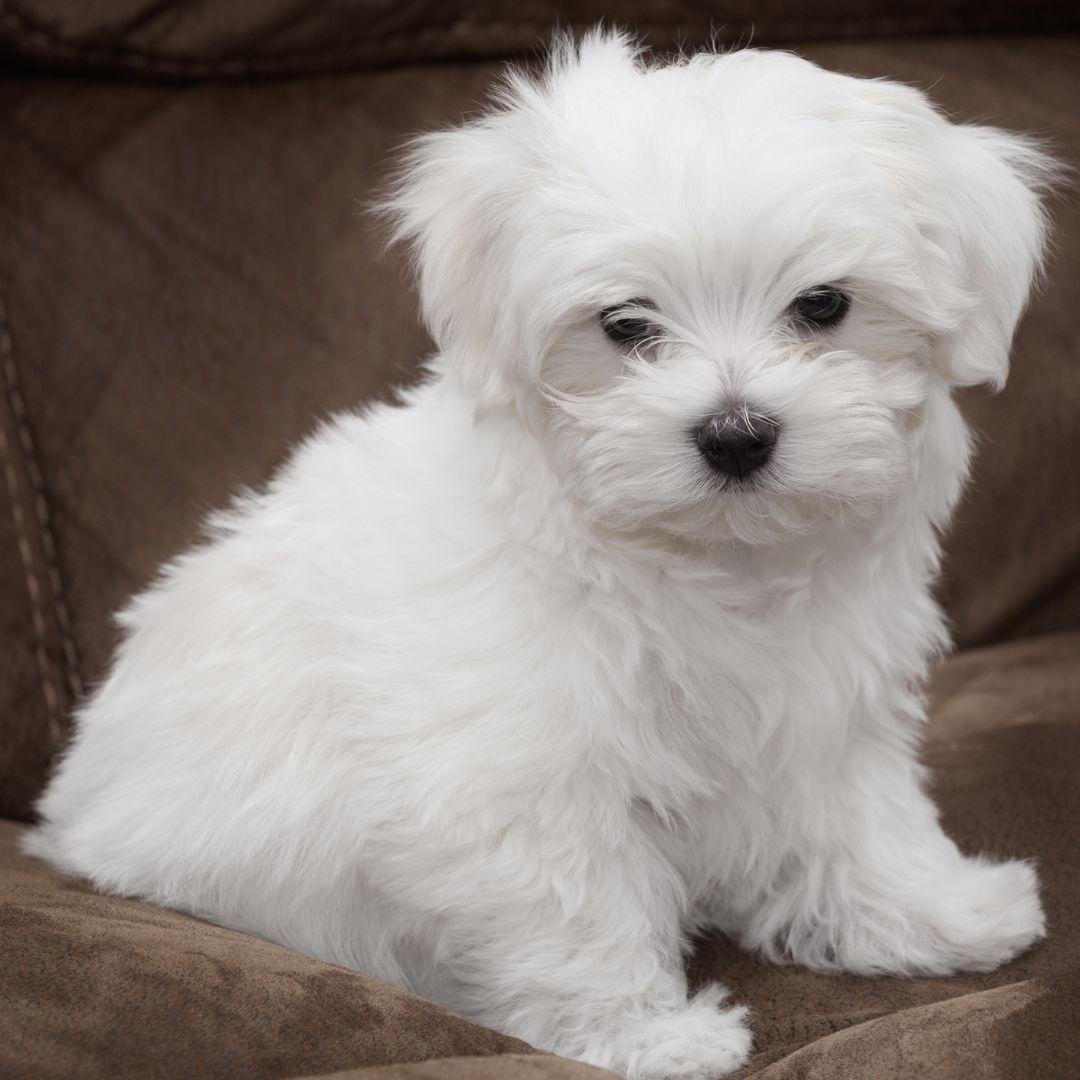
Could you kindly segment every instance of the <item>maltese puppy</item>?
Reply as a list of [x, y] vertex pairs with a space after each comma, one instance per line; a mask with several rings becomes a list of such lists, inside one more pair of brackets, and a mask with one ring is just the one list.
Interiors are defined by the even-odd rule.
[[748, 1014], [715, 983], [690, 992], [682, 963], [691, 934], [715, 928], [774, 961], [872, 975], [991, 970], [1045, 934], [1033, 867], [961, 852], [942, 830], [918, 758], [927, 667], [947, 646], [946, 622], [932, 595], [944, 528], [968, 471], [970, 438], [951, 396], [955, 387], [1004, 383], [1010, 344], [1047, 239], [1041, 200], [1054, 166], [1031, 141], [987, 127], [951, 124], [914, 88], [830, 73], [790, 54], [751, 50], [651, 64], [623, 34], [598, 32], [558, 44], [542, 77], [511, 73], [486, 115], [415, 141], [382, 209], [414, 251], [423, 311], [438, 348], [426, 380], [399, 401], [340, 416], [304, 442], [267, 488], [212, 519], [208, 541], [176, 560], [120, 617], [125, 634], [109, 676], [80, 711], [75, 738], [43, 798], [29, 848], [108, 891], [171, 906], [405, 987], [536, 1046], [640, 1078], [721, 1076], [748, 1059]]

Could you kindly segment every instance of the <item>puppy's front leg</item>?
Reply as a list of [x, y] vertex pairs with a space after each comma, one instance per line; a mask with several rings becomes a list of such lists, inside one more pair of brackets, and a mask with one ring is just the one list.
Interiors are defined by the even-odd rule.
[[808, 804], [797, 810], [801, 825], [793, 831], [789, 857], [754, 911], [748, 911], [742, 940], [773, 958], [825, 969], [841, 969], [863, 974], [894, 973], [944, 975], [963, 970], [990, 970], [1007, 961], [1042, 937], [1045, 931], [1035, 872], [1028, 863], [964, 856], [941, 829], [936, 809], [923, 789], [923, 777], [912, 747], [894, 736], [859, 733], [837, 772], [804, 796]]
[[[721, 1007], [727, 991], [715, 984], [688, 997], [678, 916], [684, 908], [682, 882], [652, 845], [629, 829], [617, 842], [599, 842], [595, 834], [543, 836], [531, 825], [526, 836], [504, 835], [499, 846], [480, 859], [469, 858], [470, 887], [452, 899], [453, 913], [445, 952], [450, 975], [459, 988], [446, 1002], [485, 1024], [562, 1055], [609, 1068], [640, 1080], [720, 1077], [744, 1064], [752, 1044], [744, 1007]], [[448, 897], [437, 895], [445, 915]]]

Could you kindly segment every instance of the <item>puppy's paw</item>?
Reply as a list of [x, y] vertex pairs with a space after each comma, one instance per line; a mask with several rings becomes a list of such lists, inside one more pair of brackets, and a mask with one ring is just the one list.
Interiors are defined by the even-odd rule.
[[848, 913], [842, 921], [844, 928], [829, 945], [829, 960], [822, 963], [821, 942], [814, 942], [804, 955], [792, 957], [813, 967], [831, 967], [869, 975], [888, 973], [919, 975], [948, 975], [961, 971], [988, 971], [1004, 964], [1046, 935], [1035, 872], [1029, 864], [1019, 861], [995, 863], [983, 858], [963, 858], [937, 877], [902, 898], [885, 899]]
[[921, 968], [928, 973], [991, 970], [1012, 959], [1045, 936], [1045, 921], [1040, 901], [1037, 877], [1031, 864], [1020, 861], [995, 863], [979, 858], [963, 859], [962, 870], [942, 883], [933, 898], [927, 944], [932, 954]]
[[751, 1049], [752, 1037], [748, 1023], [748, 1010], [744, 1007], [719, 1008], [727, 992], [716, 984], [706, 987], [695, 996], [684, 1010], [629, 1021], [623, 1034], [616, 1040], [611, 1066], [624, 1074], [631, 1080], [709, 1080], [727, 1075], [746, 1063]]

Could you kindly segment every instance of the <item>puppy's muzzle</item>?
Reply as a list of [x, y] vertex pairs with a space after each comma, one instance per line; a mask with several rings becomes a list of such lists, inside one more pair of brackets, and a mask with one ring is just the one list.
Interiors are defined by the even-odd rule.
[[774, 420], [751, 412], [744, 407], [708, 416], [696, 430], [695, 438], [698, 448], [710, 465], [720, 473], [741, 479], [768, 463], [779, 435], [779, 425]]

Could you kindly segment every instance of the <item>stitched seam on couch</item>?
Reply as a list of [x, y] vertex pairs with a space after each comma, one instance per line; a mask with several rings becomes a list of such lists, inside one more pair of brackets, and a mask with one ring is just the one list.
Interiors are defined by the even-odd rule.
[[[51, 517], [43, 479], [20, 385], [6, 298], [0, 296], [0, 358], [9, 409], [16, 435], [16, 445], [12, 444], [4, 427], [0, 426], [0, 449], [20, 557], [31, 604], [31, 613], [35, 636], [35, 654], [48, 715], [49, 732], [54, 746], [62, 741], [66, 706], [60, 687], [65, 683], [71, 701], [76, 701], [82, 694], [81, 666], [72, 628], [56, 551]], [[37, 540], [44, 559], [44, 573], [37, 568], [31, 536], [33, 526], [24, 510], [15, 453], [21, 453], [22, 472], [29, 484], [28, 501], [32, 507], [37, 530]], [[51, 602], [52, 614], [59, 636], [66, 671], [59, 679], [50, 660], [49, 635], [45, 612], [47, 602]], [[49, 598], [44, 597], [43, 580], [48, 590]]]
[[[0, 28], [11, 31], [16, 44], [47, 58], [80, 60], [90, 66], [112, 64], [152, 73], [182, 77], [268, 75], [310, 72], [309, 65], [338, 66], [351, 62], [394, 61], [420, 61], [439, 58], [438, 51], [482, 41], [495, 53], [520, 52], [523, 46], [505, 42], [504, 34], [535, 33], [540, 46], [553, 29], [552, 21], [505, 20], [480, 24], [463, 19], [444, 27], [396, 32], [371, 40], [334, 48], [317, 47], [271, 56], [236, 59], [199, 60], [148, 53], [127, 46], [89, 47], [65, 41], [6, 0], [0, 0]], [[1015, 25], [1003, 25], [999, 19], [974, 17], [959, 19], [926, 16], [823, 20], [754, 20], [753, 31], [759, 39], [886, 37], [910, 34], [992, 31], [1033, 32], [1076, 26], [1076, 18], [1044, 14], [1034, 17], [1029, 15]], [[639, 20], [634, 27], [643, 34], [660, 33], [682, 41], [723, 35], [724, 26], [711, 19], [705, 22]], [[388, 57], [382, 54], [403, 42], [419, 47], [420, 55]], [[564, 27], [579, 31], [592, 26], [593, 22], [567, 22]]]

